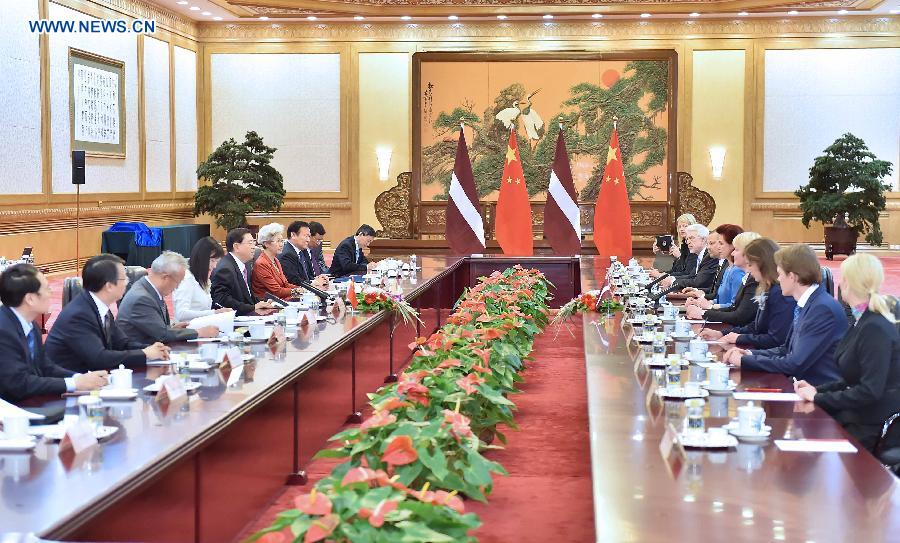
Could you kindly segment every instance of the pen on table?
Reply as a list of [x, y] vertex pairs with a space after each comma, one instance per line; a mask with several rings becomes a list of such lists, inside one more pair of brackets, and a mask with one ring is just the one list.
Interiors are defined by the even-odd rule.
[[777, 388], [753, 387], [748, 387], [743, 390], [749, 392], [773, 393], [782, 393], [784, 390]]

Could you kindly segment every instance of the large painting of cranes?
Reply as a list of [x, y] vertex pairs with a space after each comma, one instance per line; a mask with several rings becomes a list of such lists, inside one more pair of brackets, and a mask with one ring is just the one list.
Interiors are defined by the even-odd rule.
[[545, 201], [557, 135], [563, 129], [579, 200], [586, 203], [596, 200], [613, 125], [617, 125], [630, 198], [639, 201], [667, 201], [674, 168], [676, 54], [672, 51], [637, 51], [612, 53], [494, 54], [468, 53], [417, 53], [414, 57], [414, 173], [421, 202], [446, 200], [460, 127], [464, 127], [479, 197], [484, 201], [496, 201], [510, 129], [516, 132], [528, 190], [533, 202]]

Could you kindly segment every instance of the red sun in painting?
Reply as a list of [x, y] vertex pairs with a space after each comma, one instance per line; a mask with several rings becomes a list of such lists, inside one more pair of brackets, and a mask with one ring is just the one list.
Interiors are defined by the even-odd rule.
[[611, 87], [620, 79], [620, 75], [618, 71], [614, 69], [608, 69], [602, 74], [601, 79], [602, 84], [607, 88]]

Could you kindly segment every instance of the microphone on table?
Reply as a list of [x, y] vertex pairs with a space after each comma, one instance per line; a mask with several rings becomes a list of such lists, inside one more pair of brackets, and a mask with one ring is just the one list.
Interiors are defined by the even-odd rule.
[[269, 292], [266, 292], [266, 299], [276, 304], [281, 306], [281, 308], [285, 308], [289, 305], [288, 302], [280, 298]]
[[331, 297], [328, 293], [314, 286], [311, 283], [303, 281], [305, 282], [300, 282], [299, 286], [316, 295], [321, 299], [325, 300]]
[[644, 287], [649, 291], [651, 291], [654, 286], [666, 278], [670, 276], [670, 274], [669, 273], [665, 273]]

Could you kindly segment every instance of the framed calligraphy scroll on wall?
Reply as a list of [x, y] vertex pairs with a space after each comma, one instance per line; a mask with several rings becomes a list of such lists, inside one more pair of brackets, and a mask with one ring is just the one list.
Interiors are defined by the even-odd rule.
[[125, 69], [124, 62], [69, 47], [69, 101], [71, 149], [85, 150], [89, 156], [95, 156], [124, 158], [126, 153], [125, 94]]

